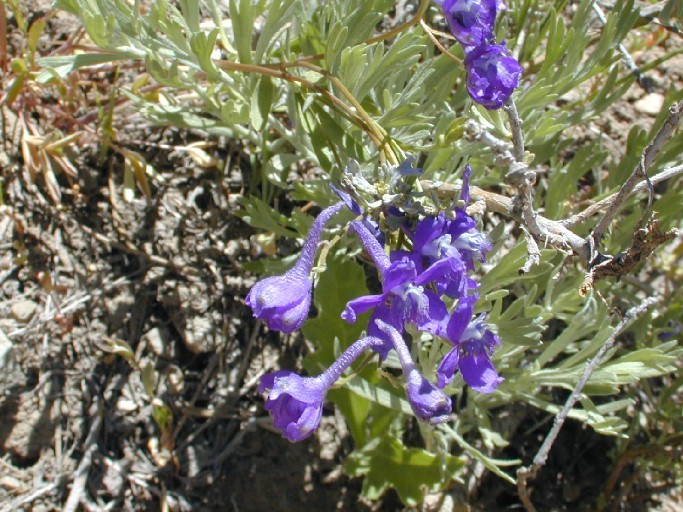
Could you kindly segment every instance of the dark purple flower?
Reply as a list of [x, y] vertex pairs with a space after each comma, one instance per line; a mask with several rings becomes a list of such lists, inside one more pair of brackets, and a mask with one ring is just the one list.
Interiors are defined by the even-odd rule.
[[280, 431], [284, 437], [294, 442], [302, 440], [311, 435], [318, 426], [321, 418], [324, 397], [329, 387], [320, 377], [310, 378], [301, 377], [296, 373], [286, 370], [263, 375], [258, 389], [259, 393], [269, 392], [264, 409], [269, 411], [273, 419], [274, 427]]
[[519, 84], [522, 69], [517, 60], [513, 58], [504, 44], [491, 44], [487, 43], [471, 48], [466, 48], [465, 65], [468, 74], [467, 79], [467, 89], [473, 100], [488, 109], [497, 109], [501, 107]]
[[319, 425], [322, 414], [323, 402], [327, 391], [362, 352], [369, 347], [382, 342], [376, 338], [366, 337], [355, 342], [322, 374], [316, 377], [303, 377], [293, 372], [284, 370], [264, 375], [261, 379], [258, 389], [258, 393], [268, 393], [265, 408], [272, 415], [274, 427], [280, 431], [284, 437], [294, 442], [300, 441], [311, 435]]
[[451, 30], [456, 39], [464, 46], [480, 45], [493, 39], [493, 31], [499, 2], [495, 0], [435, 0], [435, 3], [441, 7]]
[[495, 346], [500, 345], [500, 338], [489, 329], [485, 321], [485, 315], [480, 315], [470, 321], [460, 340], [461, 358], [458, 366], [466, 383], [474, 389], [483, 393], [492, 393], [504, 379], [498, 375], [490, 359]]
[[496, 371], [490, 359], [494, 347], [500, 343], [499, 338], [487, 326], [484, 314], [472, 319], [474, 304], [477, 299], [476, 295], [461, 298], [449, 321], [447, 328], [447, 338], [455, 346], [443, 359], [437, 370], [437, 384], [442, 388], [450, 383], [456, 370], [460, 370], [465, 381], [471, 388], [483, 393], [492, 393], [503, 380]]
[[383, 359], [391, 347], [390, 340], [385, 333], [377, 328], [374, 320], [381, 319], [399, 332], [403, 332], [405, 322], [411, 322], [421, 330], [438, 335], [443, 335], [448, 315], [446, 307], [439, 297], [424, 286], [438, 280], [450, 270], [450, 261], [438, 261], [423, 271], [410, 256], [400, 252], [401, 257], [392, 262], [377, 241], [362, 223], [354, 220], [352, 227], [375, 263], [382, 276], [383, 294], [361, 296], [348, 302], [341, 317], [352, 324], [358, 315], [375, 308], [371, 316], [368, 330], [369, 334], [385, 340], [385, 345], [375, 348]]
[[[470, 290], [474, 290], [477, 286], [476, 282], [467, 275], [468, 271], [474, 270], [474, 260], [484, 261], [486, 252], [492, 248], [491, 243], [487, 237], [476, 228], [476, 223], [463, 206], [455, 209], [456, 215], [454, 219], [448, 219], [442, 211], [435, 217], [427, 217], [417, 223], [414, 231], [409, 234], [413, 242], [413, 251], [427, 261], [427, 265], [431, 265], [440, 260], [446, 260], [450, 262], [450, 271], [446, 273], [435, 283], [439, 293], [455, 298], [466, 296]], [[467, 204], [469, 200], [469, 177], [472, 169], [467, 164], [463, 178], [462, 199]]]
[[419, 420], [433, 425], [446, 421], [450, 418], [452, 409], [451, 399], [443, 392], [426, 379], [417, 369], [408, 348], [399, 332], [392, 326], [378, 319], [376, 321], [377, 327], [389, 337], [396, 351], [401, 364], [406, 385], [406, 395], [415, 415]]
[[345, 204], [341, 202], [323, 210], [313, 223], [312, 227], [304, 243], [301, 254], [296, 264], [283, 275], [265, 278], [254, 285], [244, 301], [254, 311], [254, 316], [263, 320], [270, 329], [277, 330], [288, 333], [300, 328], [307, 318], [310, 309], [312, 292], [312, 283], [310, 279], [310, 274], [314, 264], [317, 246], [320, 241], [324, 225], [331, 217], [342, 209]]

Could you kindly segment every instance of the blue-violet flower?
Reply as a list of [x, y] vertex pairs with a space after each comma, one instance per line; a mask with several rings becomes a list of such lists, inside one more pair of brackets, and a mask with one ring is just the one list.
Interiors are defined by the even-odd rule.
[[437, 370], [437, 385], [442, 388], [450, 383], [456, 370], [459, 369], [466, 383], [472, 388], [483, 393], [492, 393], [503, 380], [498, 374], [490, 359], [494, 347], [500, 343], [499, 337], [489, 330], [483, 314], [472, 319], [474, 305], [478, 297], [474, 295], [461, 298], [456, 309], [452, 314], [447, 327], [447, 338], [455, 346], [443, 359]]
[[[475, 281], [467, 275], [467, 271], [474, 271], [474, 258], [484, 262], [486, 252], [493, 248], [490, 240], [476, 228], [476, 221], [466, 212], [465, 207], [459, 207], [455, 209], [456, 215], [454, 219], [448, 219], [442, 211], [435, 217], [427, 217], [418, 222], [413, 232], [409, 234], [413, 242], [413, 251], [424, 258], [430, 266], [439, 260], [446, 260], [450, 262], [451, 270], [435, 283], [438, 291], [452, 298], [457, 298], [467, 295], [470, 290], [476, 289], [477, 285]], [[466, 205], [469, 201], [469, 177], [472, 169], [467, 165], [464, 171], [461, 198]]]
[[291, 371], [284, 370], [264, 375], [261, 379], [258, 389], [258, 393], [268, 393], [265, 408], [272, 415], [274, 427], [280, 431], [284, 437], [294, 442], [300, 441], [311, 435], [319, 425], [322, 414], [324, 397], [332, 385], [340, 378], [343, 373], [366, 348], [382, 342], [376, 338], [364, 337], [354, 343], [323, 373], [316, 377], [303, 377]]
[[490, 44], [486, 43], [472, 48], [466, 48], [465, 65], [467, 72], [467, 89], [473, 100], [488, 109], [497, 109], [501, 107], [519, 84], [522, 68], [516, 59], [512, 57], [504, 44]]
[[368, 331], [370, 335], [384, 340], [385, 344], [375, 349], [383, 359], [391, 348], [391, 341], [384, 331], [377, 328], [375, 320], [381, 319], [402, 334], [406, 322], [414, 323], [419, 329], [438, 335], [443, 335], [448, 318], [447, 307], [436, 294], [424, 286], [439, 279], [450, 270], [450, 262], [446, 260], [438, 261], [422, 272], [418, 272], [419, 268], [413, 259], [405, 255], [393, 262], [384, 252], [382, 247], [362, 223], [354, 220], [352, 227], [375, 263], [382, 276], [382, 294], [361, 296], [348, 302], [341, 317], [349, 323], [355, 322], [358, 315], [375, 308], [371, 316]]
[[244, 301], [254, 311], [254, 316], [263, 320], [270, 329], [289, 333], [300, 328], [307, 318], [310, 309], [312, 294], [312, 283], [310, 279], [310, 274], [314, 264], [317, 246], [320, 241], [325, 223], [345, 205], [342, 201], [323, 210], [314, 221], [311, 229], [305, 240], [300, 257], [295, 265], [283, 275], [265, 278], [254, 285]]
[[441, 7], [454, 37], [464, 46], [480, 45], [493, 39], [493, 33], [496, 17], [498, 4], [497, 0], [435, 0], [435, 3]]
[[378, 319], [376, 321], [377, 327], [391, 339], [401, 364], [406, 385], [406, 396], [415, 415], [419, 420], [433, 425], [447, 421], [451, 417], [452, 407], [451, 399], [443, 392], [426, 379], [417, 369], [403, 338], [394, 327]]

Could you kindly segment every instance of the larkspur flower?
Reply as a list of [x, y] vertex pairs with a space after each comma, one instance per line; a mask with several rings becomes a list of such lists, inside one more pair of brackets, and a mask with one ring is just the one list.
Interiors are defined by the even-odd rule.
[[263, 320], [270, 329], [289, 333], [300, 328], [307, 319], [311, 304], [312, 292], [312, 283], [309, 277], [315, 261], [316, 249], [322, 235], [322, 231], [325, 224], [331, 217], [342, 209], [344, 203], [340, 202], [323, 210], [314, 221], [311, 229], [305, 240], [300, 257], [295, 265], [283, 275], [265, 278], [254, 285], [244, 301], [254, 311], [254, 316]]
[[435, 0], [436, 4], [442, 8], [449, 26], [455, 38], [464, 46], [480, 45], [493, 39], [493, 31], [500, 2], [495, 0]]
[[504, 43], [500, 44], [492, 44], [487, 43], [466, 49], [465, 64], [467, 72], [467, 89], [473, 100], [488, 109], [497, 109], [501, 107], [519, 84], [522, 68], [515, 58], [511, 56]]
[[[492, 248], [491, 243], [487, 237], [477, 229], [475, 220], [466, 212], [465, 207], [457, 207], [455, 219], [448, 219], [442, 211], [436, 217], [428, 217], [418, 222], [413, 232], [408, 234], [413, 242], [413, 248], [414, 252], [427, 260], [427, 264], [431, 265], [440, 260], [446, 260], [450, 262], [451, 270], [435, 283], [438, 291], [452, 298], [456, 298], [467, 295], [469, 291], [476, 288], [476, 282], [467, 275], [467, 271], [474, 271], [474, 260], [484, 261], [486, 252]], [[467, 206], [469, 202], [469, 177], [472, 169], [467, 165], [464, 172], [461, 199]]]
[[472, 319], [475, 301], [479, 298], [475, 295], [461, 298], [449, 321], [447, 328], [447, 338], [454, 346], [444, 358], [437, 370], [437, 385], [442, 388], [449, 384], [453, 378], [455, 371], [459, 369], [466, 383], [472, 388], [483, 393], [492, 393], [503, 380], [498, 374], [493, 365], [490, 358], [494, 347], [501, 343], [499, 339], [488, 327], [483, 314]]
[[291, 371], [284, 370], [264, 375], [261, 379], [258, 389], [259, 394], [267, 393], [265, 408], [272, 415], [274, 427], [280, 431], [284, 437], [293, 442], [300, 441], [308, 437], [318, 428], [322, 414], [323, 402], [327, 392], [343, 373], [363, 351], [381, 341], [372, 337], [364, 337], [354, 343], [323, 373], [316, 377], [303, 377]]
[[446, 394], [431, 383], [419, 372], [401, 335], [395, 328], [379, 319], [375, 320], [377, 327], [389, 337], [396, 351], [401, 364], [406, 385], [406, 396], [415, 415], [419, 420], [433, 425], [447, 421], [451, 417], [452, 407], [452, 401]]
[[439, 335], [443, 334], [448, 316], [446, 307], [439, 297], [424, 286], [439, 279], [449, 270], [450, 262], [440, 261], [421, 272], [413, 259], [402, 254], [395, 261], [391, 261], [377, 241], [362, 223], [354, 220], [352, 227], [376, 265], [382, 277], [382, 285], [383, 293], [359, 297], [348, 302], [341, 318], [350, 323], [355, 322], [358, 315], [374, 308], [368, 330], [369, 334], [385, 340], [386, 344], [375, 348], [383, 359], [391, 347], [390, 340], [384, 332], [377, 328], [375, 320], [379, 319], [390, 325], [398, 331], [403, 332], [405, 322], [411, 322], [421, 330]]

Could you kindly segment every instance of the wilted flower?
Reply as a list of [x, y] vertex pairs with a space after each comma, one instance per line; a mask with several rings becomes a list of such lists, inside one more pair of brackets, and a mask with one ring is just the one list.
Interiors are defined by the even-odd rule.
[[445, 17], [454, 36], [463, 46], [479, 45], [493, 39], [493, 31], [496, 18], [498, 2], [494, 0], [435, 0], [435, 3], [443, 9]]
[[310, 274], [314, 264], [317, 246], [320, 241], [325, 223], [344, 206], [343, 201], [323, 210], [315, 220], [302, 248], [301, 254], [296, 264], [283, 275], [265, 278], [254, 285], [244, 301], [253, 311], [255, 316], [263, 320], [270, 329], [278, 330], [288, 333], [300, 328], [307, 318], [310, 309], [312, 292], [312, 283], [310, 279]]
[[473, 100], [488, 109], [497, 109], [501, 107], [519, 84], [522, 69], [516, 59], [512, 57], [504, 44], [490, 44], [486, 43], [472, 48], [466, 48], [465, 65], [467, 72], [467, 89]]
[[343, 373], [364, 350], [371, 346], [382, 342], [374, 337], [364, 337], [354, 343], [322, 374], [316, 377], [303, 377], [293, 372], [284, 370], [264, 375], [261, 379], [258, 389], [259, 393], [268, 393], [265, 406], [273, 418], [274, 427], [280, 431], [284, 437], [294, 442], [300, 441], [311, 435], [319, 425], [322, 414], [323, 402], [327, 392]]
[[377, 327], [389, 337], [397, 353], [403, 372], [406, 385], [406, 396], [416, 417], [420, 420], [434, 425], [446, 421], [450, 418], [452, 407], [451, 399], [443, 392], [426, 379], [417, 369], [408, 348], [399, 332], [392, 326], [380, 320], [376, 320]]

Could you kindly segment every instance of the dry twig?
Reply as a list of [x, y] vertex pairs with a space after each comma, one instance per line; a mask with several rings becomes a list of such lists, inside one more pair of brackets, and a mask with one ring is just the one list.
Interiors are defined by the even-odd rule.
[[84, 445], [84, 454], [76, 470], [71, 490], [68, 498], [63, 510], [65, 512], [75, 512], [84, 498], [85, 489], [94, 454], [97, 448], [97, 440], [101, 426], [103, 421], [104, 409], [102, 398], [97, 394], [93, 397], [95, 398], [93, 419], [86, 439]]
[[517, 472], [519, 496], [527, 512], [535, 512], [536, 509], [531, 501], [527, 486], [527, 482], [535, 477], [539, 470], [545, 465], [550, 451], [565, 421], [573, 407], [581, 397], [581, 392], [595, 370], [602, 362], [603, 357], [614, 344], [618, 336], [636, 319], [648, 309], [658, 303], [658, 298], [647, 298], [639, 305], [629, 309], [600, 349], [592, 359], [588, 361], [583, 373], [576, 386], [560, 411], [555, 417], [553, 425], [535, 456], [530, 466], [520, 468]]
[[643, 180], [648, 180], [647, 171], [665, 143], [669, 140], [678, 124], [683, 113], [683, 100], [669, 108], [670, 114], [656, 134], [651, 143], [647, 145], [638, 164], [621, 188], [596, 227], [586, 240], [591, 250], [589, 257], [589, 264], [593, 264], [599, 255], [598, 248], [606, 231], [622, 205], [631, 194], [636, 184]]

